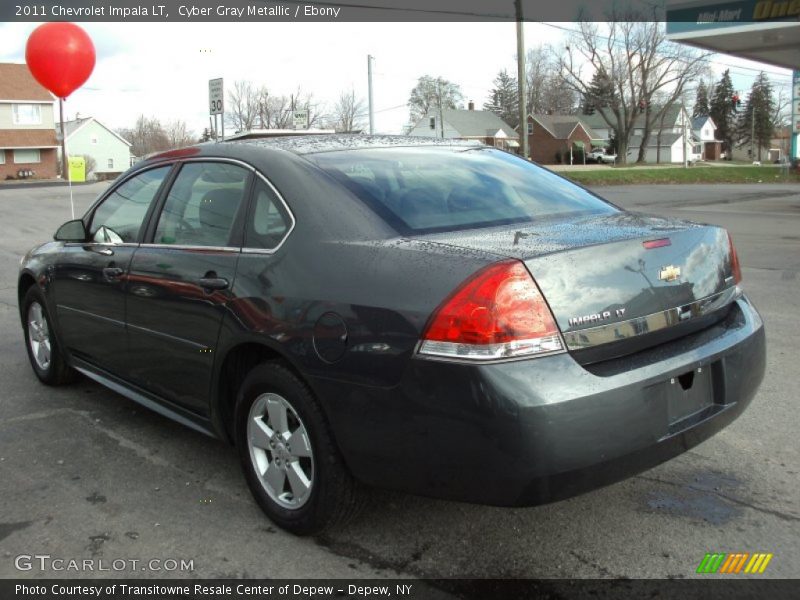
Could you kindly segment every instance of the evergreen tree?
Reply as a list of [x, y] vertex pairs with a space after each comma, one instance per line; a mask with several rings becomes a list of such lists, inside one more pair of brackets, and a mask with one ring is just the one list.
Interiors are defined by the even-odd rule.
[[589, 115], [594, 114], [595, 110], [609, 106], [613, 102], [614, 96], [614, 90], [613, 85], [604, 72], [598, 70], [594, 74], [588, 88], [587, 92], [583, 95], [582, 110], [583, 114]]
[[708, 94], [708, 89], [704, 82], [701, 80], [698, 85], [696, 93], [696, 98], [692, 114], [693, 118], [710, 115], [710, 110]]
[[518, 87], [516, 78], [509, 75], [505, 69], [500, 71], [494, 81], [494, 87], [490, 92], [490, 100], [483, 105], [484, 110], [490, 111], [496, 114], [513, 128], [517, 126], [519, 121], [519, 110]]
[[762, 148], [769, 147], [770, 141], [774, 134], [775, 124], [773, 117], [775, 110], [775, 102], [772, 91], [772, 87], [766, 74], [762, 71], [753, 83], [750, 93], [743, 109], [739, 116], [738, 125], [738, 131], [739, 145], [745, 147], [750, 146], [755, 151], [751, 155], [752, 160], [762, 160]]
[[710, 102], [710, 108], [709, 113], [717, 127], [716, 138], [722, 141], [723, 151], [725, 151], [729, 160], [736, 131], [736, 108], [733, 100], [735, 93], [729, 71], [730, 70], [726, 70], [715, 87], [713, 96]]

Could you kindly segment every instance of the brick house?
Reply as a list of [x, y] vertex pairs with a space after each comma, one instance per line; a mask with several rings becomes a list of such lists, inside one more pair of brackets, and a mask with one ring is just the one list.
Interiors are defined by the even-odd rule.
[[32, 171], [35, 178], [54, 178], [58, 175], [57, 157], [57, 142], [54, 117], [53, 96], [35, 80], [25, 64], [0, 63], [0, 180], [19, 177], [19, 171]]
[[576, 115], [529, 115], [527, 121], [527, 130], [529, 142], [530, 156], [532, 160], [541, 164], [555, 164], [563, 161], [563, 155], [567, 154], [566, 161], [569, 165], [569, 155], [571, 148], [574, 153], [579, 150], [590, 151], [593, 143], [601, 144], [597, 134]]

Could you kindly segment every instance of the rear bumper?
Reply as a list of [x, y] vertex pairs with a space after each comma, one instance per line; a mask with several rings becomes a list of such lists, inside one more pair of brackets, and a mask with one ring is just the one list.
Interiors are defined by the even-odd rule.
[[[344, 457], [354, 475], [365, 483], [430, 496], [504, 506], [536, 505], [561, 499], [637, 474], [681, 453], [712, 436], [741, 414], [755, 394], [765, 370], [765, 336], [761, 317], [745, 297], [740, 298], [725, 321], [681, 340], [589, 369], [582, 367], [568, 354], [489, 365], [467, 365], [414, 358], [400, 385], [387, 389], [318, 380], [313, 383], [323, 401]], [[711, 380], [707, 407], [680, 418], [671, 415], [670, 379], [701, 368]]]

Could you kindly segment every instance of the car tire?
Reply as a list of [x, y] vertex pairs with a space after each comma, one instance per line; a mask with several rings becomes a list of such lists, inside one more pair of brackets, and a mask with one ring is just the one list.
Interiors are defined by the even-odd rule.
[[335, 444], [328, 424], [322, 411], [308, 386], [281, 362], [268, 362], [255, 367], [247, 376], [242, 384], [235, 410], [235, 441], [247, 482], [254, 497], [268, 517], [281, 527], [297, 535], [309, 535], [340, 525], [352, 518], [362, 506], [362, 497]]
[[22, 308], [24, 337], [29, 360], [34, 372], [40, 381], [47, 385], [55, 386], [73, 382], [77, 379], [77, 372], [68, 365], [57, 341], [48, 309], [41, 290], [34, 284], [28, 290], [23, 299]]

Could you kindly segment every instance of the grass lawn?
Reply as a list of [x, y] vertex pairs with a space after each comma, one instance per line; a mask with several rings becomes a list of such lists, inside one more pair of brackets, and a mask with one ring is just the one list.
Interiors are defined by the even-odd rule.
[[711, 167], [697, 166], [685, 168], [680, 167], [670, 168], [653, 168], [641, 167], [631, 168], [621, 167], [605, 169], [576, 171], [564, 170], [558, 172], [562, 175], [584, 185], [662, 184], [677, 183], [691, 184], [698, 183], [800, 183], [800, 175], [796, 172], [790, 173], [784, 168], [769, 166], [746, 166]]

